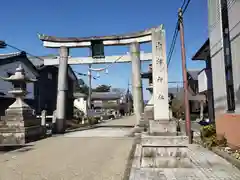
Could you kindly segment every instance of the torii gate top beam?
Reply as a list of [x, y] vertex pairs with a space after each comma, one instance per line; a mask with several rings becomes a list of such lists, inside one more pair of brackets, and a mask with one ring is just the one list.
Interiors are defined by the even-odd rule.
[[152, 38], [151, 36], [152, 32], [152, 30], [157, 29], [163, 29], [163, 28], [162, 24], [160, 26], [142, 31], [134, 33], [130, 33], [121, 35], [99, 36], [84, 37], [78, 38], [73, 37], [65, 38], [50, 36], [45, 35], [41, 34], [38, 34], [40, 40], [42, 40], [45, 47], [52, 48], [66, 47], [70, 48], [85, 47], [90, 47], [91, 45], [91, 41], [95, 40], [99, 40], [104, 42], [102, 43], [106, 46], [122, 45], [126, 45], [130, 44], [134, 42], [143, 43], [151, 42]]

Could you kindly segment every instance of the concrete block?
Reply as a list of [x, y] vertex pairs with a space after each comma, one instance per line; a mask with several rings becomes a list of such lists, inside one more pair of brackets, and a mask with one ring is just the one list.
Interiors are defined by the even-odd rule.
[[149, 126], [150, 134], [165, 135], [177, 135], [177, 130], [176, 132], [177, 125], [175, 121], [163, 120], [150, 120], [149, 122]]

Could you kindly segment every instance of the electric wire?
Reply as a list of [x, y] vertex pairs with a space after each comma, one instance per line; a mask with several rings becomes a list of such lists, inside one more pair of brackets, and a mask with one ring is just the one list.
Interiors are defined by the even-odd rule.
[[[179, 17], [176, 23], [176, 25], [173, 36], [171, 43], [170, 50], [167, 57], [167, 67], [169, 68], [172, 58], [173, 53], [175, 48], [177, 38], [179, 31]], [[183, 8], [182, 16], [185, 13], [191, 1], [192, 0], [188, 0], [186, 3], [186, 0], [184, 0], [182, 5], [181, 8], [182, 10]]]
[[[176, 25], [173, 36], [170, 48], [170, 50], [167, 57], [167, 66], [168, 68], [171, 62], [172, 58], [172, 57], [175, 47], [178, 34], [179, 30], [179, 20], [178, 18]], [[11, 45], [5, 42], [5, 45], [10, 47], [21, 52], [23, 52], [30, 56], [34, 57], [40, 60], [44, 61], [45, 60], [28, 52], [17, 47], [13, 45]], [[122, 55], [113, 62], [112, 63], [107, 65], [106, 67], [102, 68], [90, 68], [88, 69], [92, 71], [96, 71], [98, 72], [103, 71], [107, 69], [113, 64], [120, 60], [124, 55]], [[186, 3], [186, 0], [184, 0], [182, 4], [181, 9], [183, 9], [183, 14], [185, 13], [191, 1], [192, 0], [188, 0]]]
[[97, 72], [102, 71], [103, 71], [107, 69], [112, 65], [121, 59], [124, 55], [121, 56], [119, 56], [113, 63], [112, 61], [110, 65], [109, 63], [106, 67], [102, 68], [89, 68], [90, 71], [99, 71]]
[[28, 52], [17, 47], [13, 45], [11, 45], [7, 43], [5, 43], [6, 45], [7, 46], [21, 52], [23, 52], [30, 56], [38, 59], [42, 61], [44, 61], [44, 59], [40, 57], [34, 55]]

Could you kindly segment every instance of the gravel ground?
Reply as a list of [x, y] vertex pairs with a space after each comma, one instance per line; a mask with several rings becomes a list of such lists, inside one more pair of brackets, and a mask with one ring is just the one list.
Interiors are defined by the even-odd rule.
[[72, 138], [61, 136], [54, 137], [37, 142], [32, 146], [27, 147], [22, 150], [3, 154], [0, 154], [0, 180], [111, 180], [119, 180], [123, 179], [124, 174], [129, 154], [133, 144], [133, 138], [126, 137], [122, 138], [104, 137], [79, 137]]

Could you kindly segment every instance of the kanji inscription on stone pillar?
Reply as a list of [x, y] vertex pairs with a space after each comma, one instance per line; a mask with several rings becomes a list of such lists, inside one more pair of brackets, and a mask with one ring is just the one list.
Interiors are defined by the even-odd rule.
[[154, 108], [154, 120], [167, 120], [169, 119], [169, 115], [168, 94], [168, 75], [166, 57], [165, 33], [165, 31], [162, 26], [161, 28], [154, 29], [152, 32], [152, 63], [153, 83], [153, 88]]
[[162, 83], [163, 81], [163, 77], [158, 76], [157, 79], [157, 81]]

